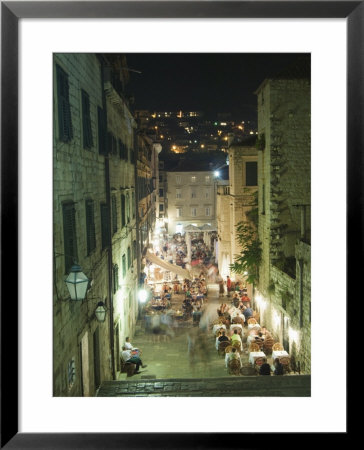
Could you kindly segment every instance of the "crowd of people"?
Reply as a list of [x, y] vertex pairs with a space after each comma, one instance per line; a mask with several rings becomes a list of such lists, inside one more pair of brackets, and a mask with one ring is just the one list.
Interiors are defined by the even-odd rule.
[[[249, 299], [246, 292], [242, 292], [240, 297], [235, 293], [230, 304], [225, 303], [221, 303], [217, 310], [218, 318], [213, 324], [212, 331], [216, 337], [215, 342], [215, 347], [218, 352], [221, 347], [225, 352], [225, 367], [230, 370], [232, 360], [235, 360], [234, 365], [238, 374], [242, 366], [241, 356], [243, 353], [248, 354], [252, 343], [258, 344], [259, 348], [263, 348], [265, 340], [273, 340], [272, 334], [263, 326], [261, 327], [258, 323], [248, 326], [248, 322], [249, 318], [259, 317], [256, 312], [252, 310]], [[270, 366], [266, 359], [259, 369], [259, 375], [284, 375], [283, 366], [277, 358], [273, 362], [273, 366]], [[234, 300], [238, 297], [238, 301]]]

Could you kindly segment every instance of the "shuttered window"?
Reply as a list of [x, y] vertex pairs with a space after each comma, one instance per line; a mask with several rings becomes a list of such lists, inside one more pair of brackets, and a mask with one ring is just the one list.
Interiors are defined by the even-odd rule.
[[126, 256], [125, 253], [122, 257], [122, 270], [123, 276], [125, 279], [126, 273]]
[[106, 249], [109, 244], [109, 218], [108, 209], [106, 204], [102, 204], [100, 205], [101, 219], [101, 231], [102, 245], [102, 249]]
[[246, 186], [257, 186], [257, 162], [246, 162]]
[[118, 140], [119, 146], [119, 154], [120, 158], [127, 161], [128, 159], [128, 150], [125, 144], [120, 139]]
[[131, 222], [130, 221], [130, 197], [128, 192], [126, 195], [126, 211], [127, 223]]
[[87, 254], [90, 255], [92, 251], [96, 248], [96, 236], [95, 232], [94, 209], [94, 202], [91, 200], [86, 200], [86, 225], [87, 247]]
[[136, 259], [137, 249], [137, 244], [135, 239], [133, 242], [133, 253], [132, 257], [133, 261]]
[[135, 192], [133, 190], [132, 195], [132, 217], [135, 218], [136, 214], [135, 196]]
[[69, 98], [69, 85], [68, 76], [64, 70], [60, 66], [56, 65], [57, 89], [58, 116], [58, 123], [59, 139], [64, 142], [69, 142], [73, 137], [73, 132], [71, 116], [71, 112]]
[[131, 266], [131, 247], [129, 246], [127, 250], [127, 258], [128, 268], [132, 267]]
[[70, 270], [73, 264], [78, 260], [77, 251], [76, 223], [75, 218], [75, 210], [74, 203], [69, 202], [62, 205], [63, 215], [63, 228], [64, 244], [65, 266], [65, 273], [69, 273]]
[[119, 288], [119, 279], [118, 270], [118, 266], [119, 265], [115, 264], [113, 266], [113, 293], [115, 294]]
[[99, 154], [106, 155], [107, 153], [106, 148], [106, 119], [104, 111], [101, 107], [97, 107], [98, 115], [98, 138]]
[[124, 227], [126, 224], [126, 209], [125, 205], [126, 203], [125, 198], [125, 194], [121, 194], [121, 227]]
[[108, 153], [113, 154], [111, 155], [117, 156], [118, 154], [117, 140], [115, 136], [110, 132], [111, 131], [107, 132], [107, 141]]
[[116, 196], [114, 195], [113, 194], [111, 199], [112, 209], [112, 232], [113, 234], [116, 233], [117, 229], [117, 209]]
[[90, 104], [89, 95], [83, 90], [81, 90], [82, 104], [82, 118], [83, 140], [83, 148], [89, 149], [92, 148], [93, 144], [92, 132], [91, 121]]

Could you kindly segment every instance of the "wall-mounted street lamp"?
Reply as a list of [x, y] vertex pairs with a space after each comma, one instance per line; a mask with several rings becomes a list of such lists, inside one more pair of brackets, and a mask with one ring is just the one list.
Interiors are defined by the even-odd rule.
[[84, 300], [89, 284], [89, 280], [86, 275], [82, 271], [81, 266], [74, 264], [71, 268], [70, 274], [67, 277], [65, 281], [71, 298], [73, 300], [80, 301]]
[[101, 300], [99, 303], [98, 301], [97, 307], [95, 311], [95, 314], [97, 321], [101, 323], [105, 321], [107, 309], [105, 305]]

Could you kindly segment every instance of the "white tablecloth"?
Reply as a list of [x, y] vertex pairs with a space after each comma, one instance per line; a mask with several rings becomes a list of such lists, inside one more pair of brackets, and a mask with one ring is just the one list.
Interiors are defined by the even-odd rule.
[[221, 328], [224, 328], [222, 329], [226, 330], [226, 326], [223, 324], [216, 324], [212, 326], [214, 327], [213, 328], [212, 331], [214, 335], [217, 333], [215, 332]]
[[259, 330], [261, 328], [259, 324], [248, 324], [248, 330], [255, 329]]
[[242, 334], [243, 334], [243, 326], [240, 324], [231, 324], [230, 326], [231, 334], [233, 334], [234, 327], [235, 328], [240, 329]]
[[283, 350], [284, 351], [280, 350], [276, 350], [272, 352], [272, 356], [273, 362], [276, 358], [285, 357], [289, 357], [289, 353], [288, 355], [287, 351]]
[[264, 352], [260, 351], [258, 352], [250, 352], [249, 355], [249, 361], [253, 366], [255, 362], [255, 360], [259, 357], [267, 358]]

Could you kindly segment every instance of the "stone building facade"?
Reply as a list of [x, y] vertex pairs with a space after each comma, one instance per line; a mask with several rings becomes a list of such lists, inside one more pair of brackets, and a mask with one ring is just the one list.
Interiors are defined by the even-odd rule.
[[168, 233], [173, 234], [179, 232], [184, 233], [184, 227], [191, 224], [200, 227], [207, 224], [211, 224], [211, 229], [216, 229], [216, 218], [215, 214], [216, 206], [216, 184], [213, 171], [206, 171], [189, 170], [183, 171], [180, 169], [173, 171], [167, 171], [167, 192], [168, 214]]
[[302, 60], [296, 67], [274, 78], [265, 80], [256, 92], [258, 99], [258, 169], [259, 237], [262, 244], [262, 262], [259, 273], [259, 283], [256, 298], [256, 306], [260, 311], [261, 323], [274, 330], [275, 336], [282, 342], [302, 371], [310, 372], [311, 301], [310, 224], [310, 85], [309, 62]]
[[[132, 268], [135, 263], [135, 254], [130, 253], [130, 266], [128, 249], [133, 247], [136, 234], [122, 226], [122, 216], [129, 217], [128, 224], [132, 230], [134, 223], [132, 201], [135, 184], [133, 154], [133, 129], [135, 125], [122, 92], [127, 79], [122, 58], [111, 58], [106, 56], [90, 54], [54, 54], [54, 119], [53, 142], [54, 180], [53, 186], [54, 260], [53, 333], [54, 396], [92, 396], [102, 381], [115, 378], [119, 359], [119, 342], [128, 333], [132, 332], [135, 313], [131, 305], [129, 312], [123, 306], [129, 294], [121, 294], [120, 286], [125, 284], [115, 267], [123, 267], [123, 255], [127, 255], [126, 285], [133, 284]], [[83, 301], [71, 301], [65, 282], [66, 277], [75, 261], [79, 264], [89, 280], [87, 294]], [[106, 321], [100, 322], [96, 319], [95, 311], [100, 301], [106, 306]], [[122, 195], [129, 192], [129, 212], [122, 210]], [[136, 300], [129, 295], [129, 301], [133, 306]]]
[[[137, 149], [137, 227], [140, 232], [138, 244], [140, 253], [142, 256], [142, 265], [145, 265], [144, 257], [148, 248], [151, 244], [156, 223], [157, 193], [159, 174], [159, 167], [158, 156], [161, 150], [161, 145], [155, 142], [143, 133], [138, 134]], [[140, 272], [144, 269], [141, 265]]]
[[128, 72], [123, 69], [126, 65], [125, 57], [118, 55], [104, 55], [104, 84], [106, 101], [107, 121], [107, 145], [110, 150], [106, 160], [109, 182], [111, 210], [111, 233], [110, 262], [113, 303], [113, 323], [114, 359], [116, 363], [116, 371], [120, 370], [120, 362], [119, 353], [126, 336], [132, 336], [134, 332], [138, 310], [137, 287], [138, 278], [137, 263], [136, 198], [135, 163], [135, 145], [134, 138], [136, 127], [136, 123], [123, 94], [124, 86], [128, 80]]
[[223, 187], [218, 187], [217, 208], [218, 237], [219, 241], [218, 254], [218, 259], [220, 272], [223, 277], [229, 275], [234, 280], [244, 281], [244, 275], [230, 273], [229, 267], [234, 261], [235, 255], [241, 254], [241, 249], [237, 237], [236, 225], [241, 221], [248, 222], [252, 222], [248, 214], [257, 204], [256, 194], [258, 189], [257, 182], [257, 150], [254, 145], [255, 139], [248, 138], [245, 142], [233, 143], [230, 146], [228, 151], [229, 159], [229, 188]]

